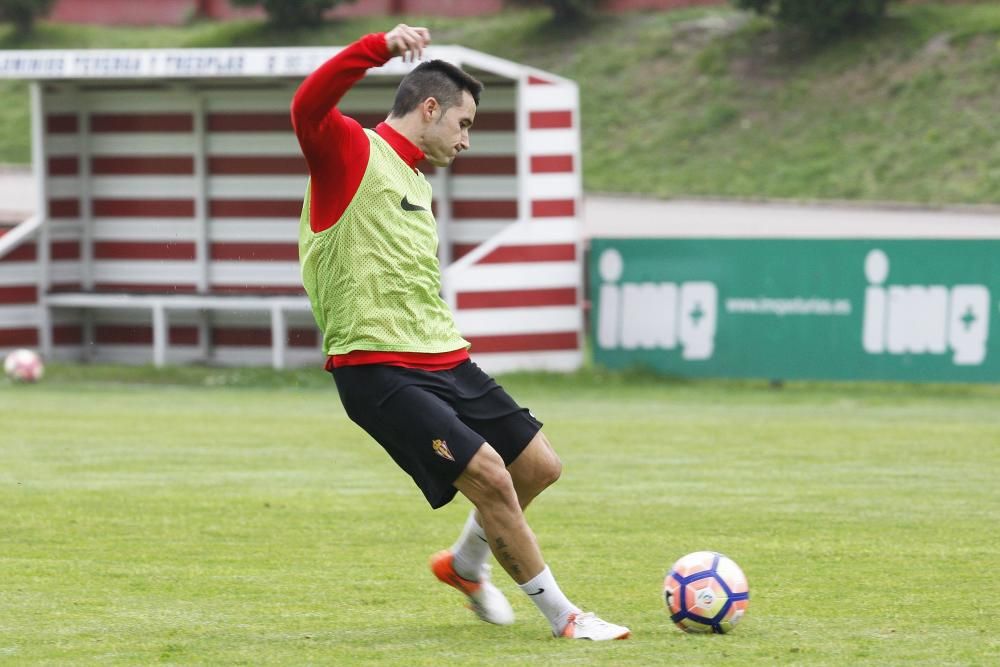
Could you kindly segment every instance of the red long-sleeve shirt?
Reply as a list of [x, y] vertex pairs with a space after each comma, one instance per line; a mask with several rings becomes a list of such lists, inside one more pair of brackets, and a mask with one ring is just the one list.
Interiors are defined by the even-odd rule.
[[[384, 33], [369, 34], [347, 47], [308, 76], [295, 93], [291, 106], [292, 124], [309, 169], [311, 182], [310, 221], [313, 231], [318, 232], [335, 225], [354, 198], [368, 165], [370, 146], [368, 137], [358, 122], [340, 112], [337, 105], [350, 88], [361, 79], [369, 68], [384, 65], [392, 56], [386, 45]], [[384, 352], [359, 350], [328, 357], [326, 368], [376, 363], [428, 370], [445, 370], [456, 366], [469, 358], [466, 348], [443, 353]], [[424, 157], [422, 150], [383, 121], [374, 129], [413, 170]]]

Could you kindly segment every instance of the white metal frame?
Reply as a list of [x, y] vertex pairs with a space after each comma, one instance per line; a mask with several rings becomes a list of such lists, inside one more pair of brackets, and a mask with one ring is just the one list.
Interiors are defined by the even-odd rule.
[[[45, 356], [49, 356], [52, 348], [51, 312], [42, 304], [42, 297], [49, 291], [51, 283], [51, 235], [49, 226], [44, 223], [47, 218], [47, 196], [42, 187], [36, 188], [35, 207], [37, 223], [39, 227], [36, 243], [37, 273], [37, 289], [39, 346]], [[33, 122], [31, 129], [32, 174], [36, 184], [43, 183], [47, 175], [45, 131], [44, 123]], [[30, 103], [32, 118], [43, 118], [43, 98], [41, 84], [34, 82], [30, 86]]]

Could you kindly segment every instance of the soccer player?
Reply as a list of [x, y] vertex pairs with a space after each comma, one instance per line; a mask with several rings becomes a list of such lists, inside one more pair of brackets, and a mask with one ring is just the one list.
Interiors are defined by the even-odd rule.
[[310, 172], [300, 224], [299, 248], [303, 282], [328, 355], [327, 363], [348, 416], [376, 440], [419, 487], [432, 508], [442, 507], [460, 491], [474, 506], [454, 546], [431, 557], [433, 575], [462, 592], [481, 620], [502, 625], [513, 623], [514, 613], [505, 596], [490, 582], [487, 562], [490, 552], [549, 621], [554, 636], [596, 640], [624, 639], [630, 630], [584, 613], [562, 593], [544, 559], [522, 512], [537, 495], [559, 477], [562, 465], [532, 414], [520, 406], [468, 357], [469, 343], [460, 336], [449, 309], [442, 299], [436, 224], [431, 208], [431, 187], [416, 165], [423, 159], [442, 169], [467, 148], [483, 85], [461, 69], [437, 59], [421, 63], [401, 80], [388, 118], [370, 131], [336, 109], [341, 98], [367, 71], [398, 55], [415, 62], [431, 40], [427, 29], [400, 24], [387, 33], [366, 35], [323, 64], [300, 85], [291, 104], [292, 123]]

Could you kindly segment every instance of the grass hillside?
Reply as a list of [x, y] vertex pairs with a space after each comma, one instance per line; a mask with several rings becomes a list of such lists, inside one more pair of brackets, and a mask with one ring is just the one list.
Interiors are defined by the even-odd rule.
[[[623, 192], [655, 195], [848, 199], [934, 203], [1000, 203], [1000, 4], [927, 4], [894, 5], [886, 22], [876, 30], [817, 49], [781, 39], [769, 22], [724, 7], [661, 13], [603, 16], [578, 29], [552, 25], [543, 11], [519, 11], [473, 20], [409, 17], [403, 20], [431, 26], [437, 43], [457, 43], [557, 72], [580, 82], [583, 108], [585, 188], [592, 192]], [[44, 24], [26, 41], [0, 31], [0, 48], [55, 48], [345, 44], [362, 33], [389, 27], [386, 18], [336, 22], [308, 32], [275, 33], [259, 22], [196, 25], [173, 29], [114, 29]], [[0, 81], [0, 162], [26, 162], [29, 156], [25, 84]]]

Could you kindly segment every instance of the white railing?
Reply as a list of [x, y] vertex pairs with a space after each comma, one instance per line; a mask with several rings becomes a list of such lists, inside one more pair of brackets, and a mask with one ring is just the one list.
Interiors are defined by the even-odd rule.
[[2, 236], [0, 236], [0, 259], [19, 246], [26, 240], [32, 237], [38, 231], [42, 224], [42, 220], [41, 216], [32, 216], [17, 225], [12, 229]]

